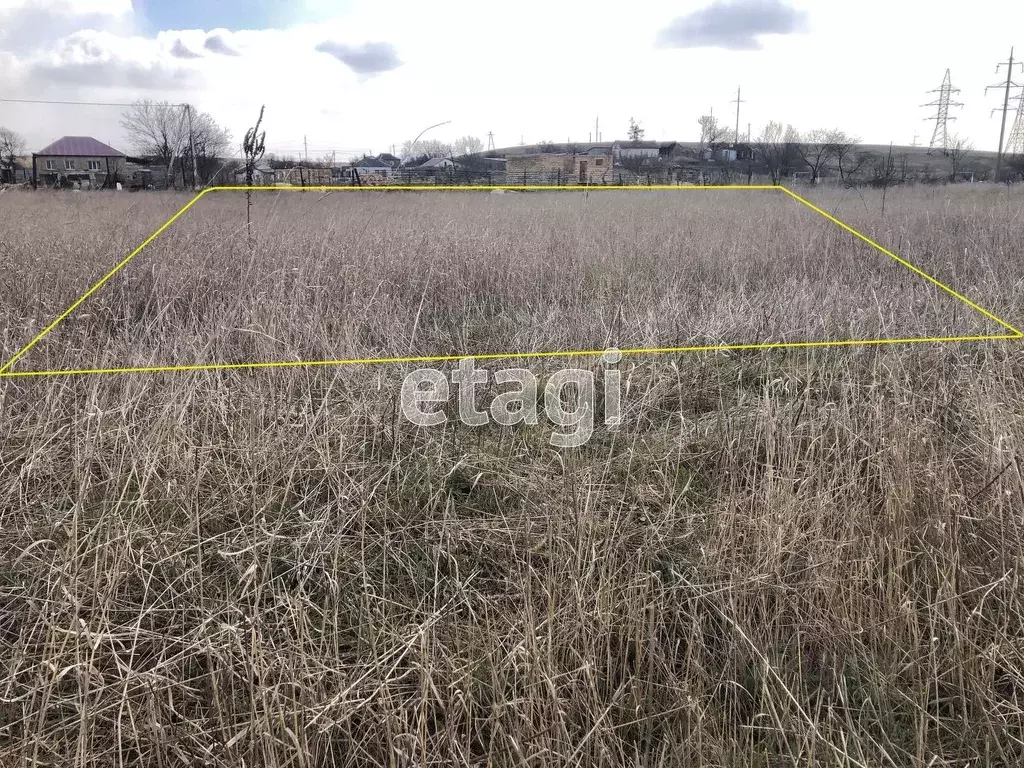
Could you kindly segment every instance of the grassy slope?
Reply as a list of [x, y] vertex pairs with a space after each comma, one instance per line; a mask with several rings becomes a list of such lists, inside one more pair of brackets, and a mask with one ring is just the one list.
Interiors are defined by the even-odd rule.
[[[550, 426], [416, 429], [395, 414], [402, 367], [1, 381], [0, 395], [0, 764], [418, 765], [944, 765], [1021, 763], [1021, 558], [1023, 359], [1018, 342], [984, 344], [780, 351], [625, 360], [626, 423], [569, 452], [547, 445]], [[521, 196], [306, 203], [261, 201], [256, 256], [250, 256], [234, 203], [218, 202], [186, 222], [24, 361], [24, 368], [121, 361], [270, 360], [279, 356], [415, 349], [473, 351], [709, 338], [743, 341], [898, 330], [963, 332], [977, 320], [800, 209], [751, 198], [588, 198]], [[876, 192], [825, 195], [818, 202], [1011, 321], [1021, 317], [1020, 196], [1013, 190], [890, 190], [884, 221]], [[3, 218], [22, 222], [3, 235], [3, 347], [8, 354], [78, 294], [178, 199], [6, 196]], [[54, 226], [40, 245], [39, 219], [93, 223], [92, 236]], [[565, 361], [532, 361], [542, 375]]]

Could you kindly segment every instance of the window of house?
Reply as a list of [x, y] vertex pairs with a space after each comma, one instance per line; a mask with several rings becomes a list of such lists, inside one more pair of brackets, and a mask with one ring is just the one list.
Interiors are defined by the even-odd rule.
[[45, 169], [51, 171], [56, 170], [56, 162], [53, 160], [45, 160]]
[[88, 160], [88, 170], [93, 171], [100, 171], [101, 167], [100, 161], [96, 160]]
[[603, 159], [596, 159], [595, 162], [595, 166], [603, 166]]
[[73, 160], [65, 160], [65, 170], [75, 170], [75, 161]]

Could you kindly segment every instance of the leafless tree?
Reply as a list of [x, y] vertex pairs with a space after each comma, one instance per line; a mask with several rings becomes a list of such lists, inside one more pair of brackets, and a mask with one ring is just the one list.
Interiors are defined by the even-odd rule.
[[245, 157], [247, 213], [247, 229], [250, 247], [252, 246], [251, 220], [251, 189], [253, 185], [256, 168], [264, 156], [266, 132], [260, 130], [265, 108], [265, 104], [261, 109], [258, 119], [254, 127], [248, 130], [243, 141], [243, 149]]
[[836, 129], [830, 139], [832, 147], [832, 156], [836, 161], [841, 180], [845, 183], [855, 177], [866, 161], [865, 157], [855, 152], [859, 144], [859, 139]]
[[643, 140], [645, 133], [645, 129], [631, 117], [627, 135], [630, 142], [639, 142]]
[[974, 148], [972, 143], [965, 138], [956, 135], [951, 138], [946, 154], [947, 159], [950, 164], [950, 181], [955, 181], [962, 170]]
[[897, 159], [898, 170], [901, 183], [907, 183], [910, 173], [910, 155], [904, 152], [899, 155]]
[[836, 153], [836, 135], [842, 133], [837, 130], [821, 129], [814, 129], [799, 137], [799, 141], [795, 146], [795, 151], [800, 160], [807, 166], [811, 174], [811, 181], [816, 183], [822, 172], [834, 158]]
[[783, 175], [787, 174], [795, 155], [795, 148], [798, 137], [792, 126], [785, 126], [776, 121], [769, 121], [756, 140], [754, 150], [759, 159], [769, 174], [773, 184], [778, 185]]
[[[187, 158], [189, 163], [195, 162], [198, 175], [206, 179], [217, 158], [228, 149], [231, 139], [230, 132], [218, 125], [211, 115], [199, 112], [192, 107], [148, 100], [139, 100], [121, 115], [121, 125], [127, 134], [134, 150], [140, 154], [154, 157], [166, 167], [170, 176], [175, 157]], [[190, 157], [195, 146], [195, 158]], [[191, 112], [191, 134], [189, 114]]]
[[408, 158], [426, 156], [427, 159], [436, 158], [449, 158], [453, 156], [454, 150], [453, 145], [434, 139], [429, 140], [414, 142], [410, 140], [403, 143], [401, 150], [403, 158]]
[[[192, 130], [191, 137], [186, 136], [186, 142], [182, 154], [190, 164], [195, 163], [196, 173], [201, 183], [205, 184], [216, 171], [221, 158], [228, 154], [232, 139], [230, 131], [222, 127], [207, 113], [196, 113], [193, 109]], [[191, 156], [194, 147], [195, 157]]]
[[470, 135], [466, 135], [456, 140], [453, 144], [453, 153], [457, 156], [462, 156], [476, 154], [483, 151], [483, 142], [478, 138]]
[[9, 177], [12, 183], [15, 179], [15, 171], [17, 167], [17, 159], [25, 153], [26, 144], [24, 138], [18, 133], [5, 127], [0, 127], [0, 172], [0, 176]]
[[1019, 153], [1005, 158], [1004, 159], [1008, 173], [1006, 178], [1008, 182], [1018, 181], [1019, 180], [1024, 181], [1024, 153]]
[[700, 136], [698, 146], [698, 158], [704, 161], [707, 151], [713, 151], [722, 143], [727, 139], [729, 131], [724, 125], [718, 123], [717, 119], [712, 116], [706, 115], [699, 118], [697, 122], [700, 128]]
[[873, 171], [872, 185], [876, 187], [880, 186], [882, 188], [881, 211], [881, 215], [884, 219], [885, 208], [888, 188], [897, 183], [897, 178], [899, 174], [897, 162], [892, 153], [892, 144], [890, 144], [888, 151], [886, 155], [877, 159], [874, 164]]

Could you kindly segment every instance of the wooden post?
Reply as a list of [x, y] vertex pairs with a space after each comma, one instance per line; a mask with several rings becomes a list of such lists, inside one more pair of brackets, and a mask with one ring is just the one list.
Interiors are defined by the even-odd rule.
[[32, 155], [32, 177], [33, 189], [36, 190], [37, 188], [37, 156], [34, 152]]

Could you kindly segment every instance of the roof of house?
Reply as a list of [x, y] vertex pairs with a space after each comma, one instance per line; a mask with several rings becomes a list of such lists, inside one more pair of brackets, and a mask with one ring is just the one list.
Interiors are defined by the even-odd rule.
[[[259, 164], [253, 168], [255, 173], [264, 174], [274, 174], [275, 170], [270, 165], [264, 164]], [[243, 163], [242, 166], [235, 169], [236, 174], [246, 174], [246, 168]]]
[[453, 165], [453, 161], [447, 158], [431, 158], [416, 167], [423, 168], [445, 167], [450, 164]]
[[364, 158], [360, 160], [354, 161], [353, 160], [352, 167], [361, 168], [391, 168], [388, 164], [376, 158]]
[[652, 141], [618, 141], [616, 144], [618, 148], [635, 149], [660, 149], [662, 145], [662, 142]]
[[119, 151], [91, 137], [66, 136], [59, 139], [38, 152], [36, 156], [66, 156], [89, 157], [114, 157], [121, 158], [126, 157], [125, 153]]

